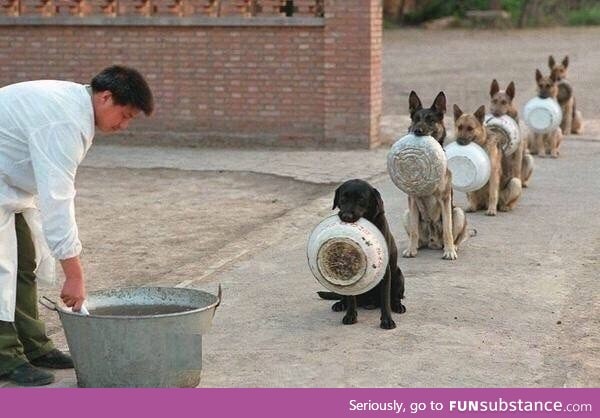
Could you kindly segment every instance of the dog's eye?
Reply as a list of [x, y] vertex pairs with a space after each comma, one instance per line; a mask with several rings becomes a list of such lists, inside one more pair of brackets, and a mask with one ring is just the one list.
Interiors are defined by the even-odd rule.
[[464, 126], [462, 125], [458, 125], [458, 130], [463, 130]]
[[472, 126], [468, 126], [467, 129], [469, 132], [473, 131], [473, 127]]

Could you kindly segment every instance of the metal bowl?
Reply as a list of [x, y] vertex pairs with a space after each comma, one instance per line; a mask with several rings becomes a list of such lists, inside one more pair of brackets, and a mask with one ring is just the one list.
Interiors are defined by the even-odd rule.
[[500, 144], [505, 155], [512, 155], [519, 147], [521, 139], [519, 127], [516, 121], [508, 115], [503, 115], [498, 117], [491, 115], [487, 115], [485, 121], [485, 125], [491, 130], [497, 131], [501, 133], [504, 139]]
[[419, 136], [412, 134], [408, 134], [395, 142], [388, 153], [387, 160], [388, 174], [395, 185], [407, 194], [419, 196], [431, 195], [439, 185], [446, 171], [447, 163], [443, 148], [432, 136]]
[[357, 295], [367, 292], [378, 284], [385, 275], [388, 259], [388, 248], [384, 237], [375, 225], [363, 218], [354, 223], [344, 223], [337, 214], [326, 218], [314, 228], [309, 237], [307, 247], [308, 262], [312, 273], [320, 284], [329, 290], [342, 295]]
[[554, 130], [559, 126], [562, 119], [562, 111], [557, 101], [552, 98], [546, 98], [534, 97], [525, 104], [523, 114], [526, 125], [535, 133], [548, 133]]
[[448, 168], [452, 174], [452, 184], [454, 189], [464, 192], [472, 192], [481, 189], [488, 182], [491, 171], [491, 165], [488, 154], [477, 144], [472, 142], [467, 145], [461, 145], [456, 142], [452, 142], [445, 147], [446, 154], [448, 159]]

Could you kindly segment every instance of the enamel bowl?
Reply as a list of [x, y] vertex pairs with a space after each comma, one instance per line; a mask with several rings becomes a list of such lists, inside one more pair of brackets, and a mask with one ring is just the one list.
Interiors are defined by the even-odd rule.
[[491, 164], [488, 156], [484, 149], [477, 144], [472, 142], [467, 145], [461, 145], [456, 142], [452, 142], [445, 147], [448, 163], [448, 168], [452, 174], [452, 185], [454, 189], [464, 192], [472, 192], [481, 189], [488, 182], [491, 171]]
[[356, 295], [364, 293], [376, 286], [383, 279], [387, 267], [388, 255], [388, 248], [384, 237], [375, 225], [363, 218], [354, 223], [344, 223], [336, 213], [326, 218], [315, 227], [309, 237], [307, 247], [308, 262], [311, 271], [319, 283], [326, 288], [341, 295]]
[[501, 143], [502, 150], [505, 155], [512, 155], [519, 147], [521, 139], [519, 127], [516, 121], [510, 115], [503, 115], [498, 117], [491, 115], [487, 115], [485, 119], [485, 125], [491, 130], [499, 132], [504, 140]]
[[443, 148], [432, 136], [418, 136], [410, 133], [395, 142], [388, 153], [387, 160], [388, 174], [395, 185], [407, 194], [419, 196], [431, 195], [438, 187], [446, 171], [447, 163]]
[[526, 125], [535, 133], [548, 133], [554, 130], [559, 126], [562, 119], [562, 112], [560, 106], [556, 100], [552, 98], [544, 98], [534, 97], [526, 103], [523, 110], [523, 114]]

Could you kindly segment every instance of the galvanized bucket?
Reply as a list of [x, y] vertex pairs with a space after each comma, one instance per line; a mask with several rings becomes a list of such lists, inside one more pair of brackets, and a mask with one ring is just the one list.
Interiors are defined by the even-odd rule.
[[[210, 329], [215, 312], [221, 301], [221, 286], [217, 296], [199, 290], [184, 288], [163, 288], [159, 287], [135, 288], [90, 292], [86, 301], [89, 316], [74, 313], [61, 303], [56, 303], [47, 298], [39, 299], [42, 305], [58, 312], [67, 338], [67, 342], [75, 365], [78, 387], [196, 387], [200, 381], [202, 365], [202, 335]], [[141, 307], [138, 312], [117, 312], [118, 307]], [[152, 307], [158, 309], [154, 312], [147, 310]], [[110, 312], [115, 307], [115, 314]]]

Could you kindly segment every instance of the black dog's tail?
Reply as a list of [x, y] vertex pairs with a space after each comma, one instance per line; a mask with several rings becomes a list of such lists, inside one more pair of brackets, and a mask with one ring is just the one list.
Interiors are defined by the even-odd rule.
[[340, 300], [344, 297], [343, 296], [333, 292], [329, 292], [319, 291], [317, 293], [322, 299], [329, 300]]

